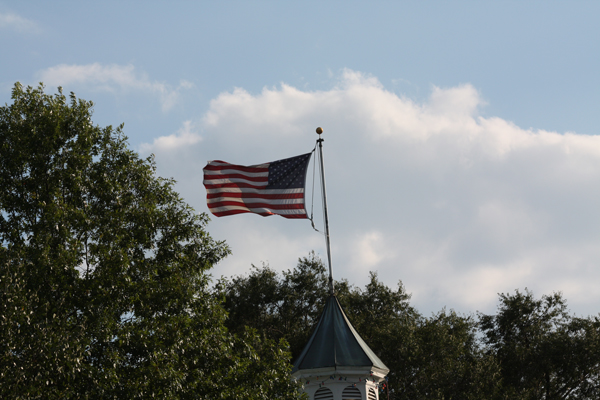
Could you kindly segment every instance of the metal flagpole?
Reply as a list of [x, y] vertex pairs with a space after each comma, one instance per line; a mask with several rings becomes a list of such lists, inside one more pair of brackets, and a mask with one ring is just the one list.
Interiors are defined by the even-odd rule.
[[324, 167], [322, 147], [322, 142], [325, 140], [320, 137], [324, 130], [319, 126], [316, 131], [320, 138], [317, 141], [319, 145], [319, 152], [321, 175], [321, 183], [323, 200], [324, 214], [325, 232], [327, 252], [328, 261], [329, 269], [329, 282], [330, 294], [334, 296], [334, 289], [332, 273], [331, 253], [330, 244], [330, 238], [328, 218], [327, 207], [326, 189], [325, 180]]

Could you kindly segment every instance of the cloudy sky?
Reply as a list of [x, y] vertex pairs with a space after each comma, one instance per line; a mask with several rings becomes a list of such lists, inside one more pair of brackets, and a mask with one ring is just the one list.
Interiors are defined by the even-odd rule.
[[[257, 164], [309, 152], [316, 141], [315, 127], [323, 126], [334, 277], [361, 286], [367, 282], [369, 271], [377, 271], [382, 282], [394, 288], [401, 279], [416, 306], [426, 316], [445, 307], [462, 312], [494, 312], [499, 294], [529, 287], [536, 296], [561, 291], [574, 314], [587, 315], [600, 312], [600, 3], [587, 1], [393, 2], [312, 1], [144, 2], [0, 2], [0, 103], [10, 103], [10, 90], [16, 81], [32, 85], [43, 81], [51, 93], [59, 86], [95, 103], [94, 121], [101, 126], [124, 124], [131, 146], [145, 157], [154, 152], [160, 175], [174, 177], [184, 199], [200, 212], [207, 212], [201, 170], [208, 160], [218, 159], [240, 164]], [[212, 219], [208, 231], [229, 243], [234, 253], [212, 270], [215, 277], [248, 273], [251, 264], [267, 263], [278, 271], [290, 269], [312, 250], [326, 259], [324, 238], [305, 221], [247, 215]], [[317, 225], [323, 226], [319, 202], [315, 203]]]

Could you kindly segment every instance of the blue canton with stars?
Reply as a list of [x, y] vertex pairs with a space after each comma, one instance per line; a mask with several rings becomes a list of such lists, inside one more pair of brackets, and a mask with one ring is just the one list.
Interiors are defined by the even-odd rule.
[[281, 189], [304, 188], [308, 164], [312, 153], [308, 153], [303, 155], [271, 162], [269, 166], [268, 181], [267, 189]]

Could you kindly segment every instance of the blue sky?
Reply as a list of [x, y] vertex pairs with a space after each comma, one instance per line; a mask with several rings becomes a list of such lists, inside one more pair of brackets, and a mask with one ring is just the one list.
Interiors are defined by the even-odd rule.
[[[561, 290], [576, 314], [597, 314], [600, 297], [600, 191], [597, 187], [600, 176], [600, 30], [597, 23], [600, 7], [597, 2], [332, 2], [30, 2], [0, 2], [0, 101], [9, 103], [11, 86], [17, 81], [30, 85], [44, 80], [50, 93], [59, 85], [96, 104], [94, 118], [98, 125], [124, 125], [132, 147], [145, 156], [154, 152], [160, 174], [174, 177], [184, 198], [200, 212], [206, 211], [201, 168], [211, 159], [254, 164], [292, 156], [313, 149], [316, 126], [324, 126], [328, 195], [332, 233], [334, 275], [361, 286], [366, 283], [369, 269], [378, 271], [380, 279], [392, 287], [401, 279], [421, 312], [430, 313], [446, 307], [465, 312], [494, 312], [498, 293], [529, 287], [538, 296]], [[305, 222], [246, 215], [212, 220], [208, 231], [231, 244], [233, 254], [212, 271], [215, 276], [246, 273], [251, 265], [267, 262], [276, 270], [292, 269], [296, 259], [313, 250], [325, 257], [324, 240]]]

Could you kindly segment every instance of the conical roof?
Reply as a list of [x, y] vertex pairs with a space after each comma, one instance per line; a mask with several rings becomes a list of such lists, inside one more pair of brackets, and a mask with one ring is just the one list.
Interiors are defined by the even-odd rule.
[[328, 300], [314, 332], [300, 355], [295, 361], [292, 373], [299, 370], [303, 370], [332, 367], [373, 367], [383, 370], [385, 374], [390, 371], [362, 339], [347, 318], [336, 297], [332, 295]]

